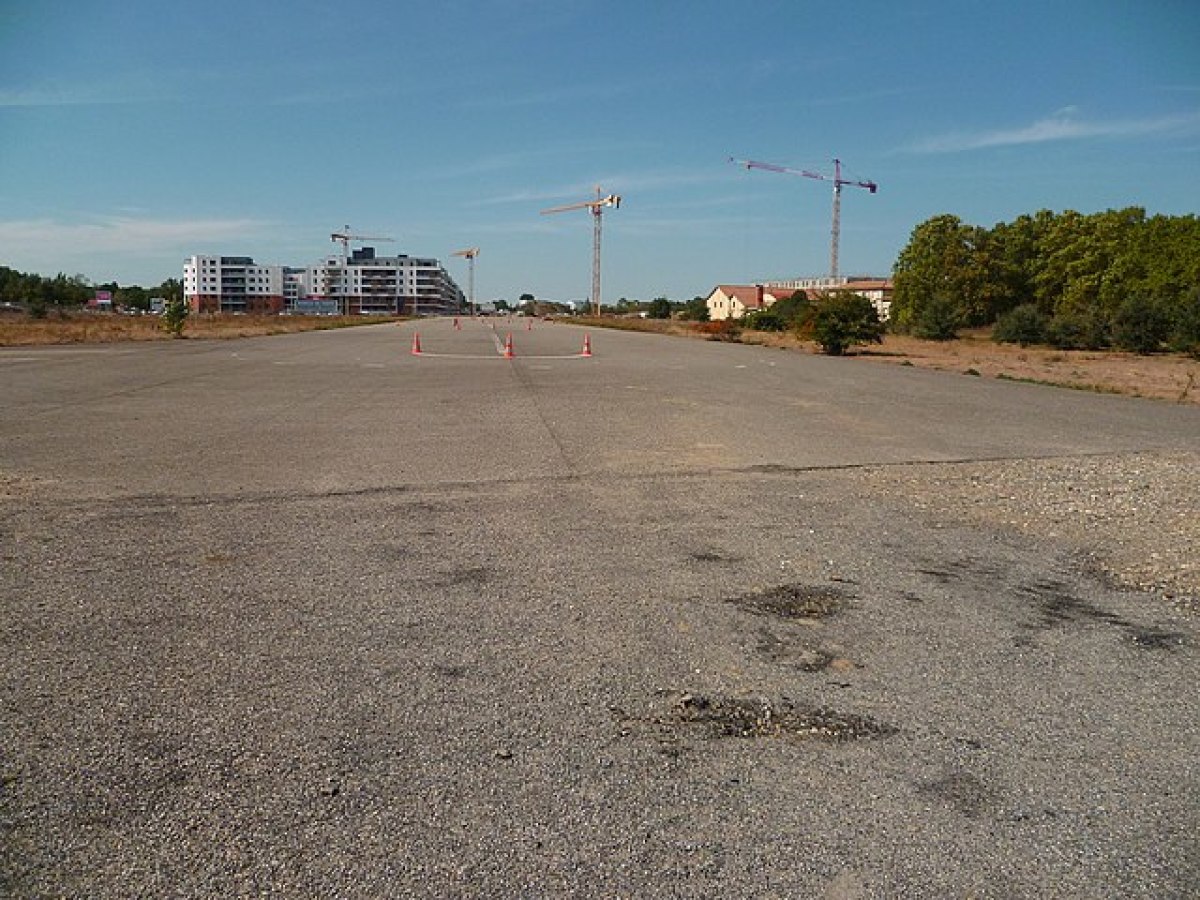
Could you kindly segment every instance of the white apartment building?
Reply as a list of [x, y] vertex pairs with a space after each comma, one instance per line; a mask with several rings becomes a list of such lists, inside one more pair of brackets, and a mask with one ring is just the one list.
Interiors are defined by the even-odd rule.
[[248, 257], [189, 256], [184, 265], [184, 295], [193, 312], [230, 312], [278, 313], [284, 311], [307, 314], [422, 315], [446, 314], [462, 311], [466, 301], [463, 292], [436, 259], [406, 256], [376, 257], [373, 247], [356, 248], [350, 257], [330, 256], [307, 268], [274, 265], [260, 266]]
[[342, 314], [391, 315], [427, 315], [460, 312], [466, 302], [463, 292], [436, 259], [412, 257], [405, 255], [376, 257], [374, 247], [363, 247], [353, 251], [350, 257], [330, 256], [308, 269], [305, 302], [309, 305], [329, 306]]
[[183, 288], [185, 300], [192, 312], [249, 313], [278, 313], [284, 308], [282, 266], [272, 265], [257, 265], [251, 257], [194, 255], [185, 260], [183, 272]]

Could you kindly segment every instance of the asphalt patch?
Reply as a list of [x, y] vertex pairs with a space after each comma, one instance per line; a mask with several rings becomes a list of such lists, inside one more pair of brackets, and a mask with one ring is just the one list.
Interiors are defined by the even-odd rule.
[[888, 736], [897, 733], [898, 728], [860, 715], [795, 703], [786, 699], [776, 702], [763, 698], [734, 698], [686, 693], [681, 695], [668, 716], [658, 720], [661, 725], [701, 729], [712, 738], [742, 738], [793, 737], [833, 742], [847, 742], [866, 738]]
[[829, 618], [845, 608], [848, 602], [845, 594], [838, 589], [823, 585], [788, 584], [732, 598], [730, 602], [749, 612], [787, 619], [815, 621]]

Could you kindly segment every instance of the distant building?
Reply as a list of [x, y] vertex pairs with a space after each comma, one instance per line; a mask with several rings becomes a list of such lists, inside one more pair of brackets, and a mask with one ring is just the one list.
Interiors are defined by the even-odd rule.
[[191, 311], [199, 313], [278, 313], [284, 309], [282, 267], [275, 265], [257, 265], [251, 257], [217, 256], [198, 256], [190, 256], [185, 262], [183, 272], [183, 289], [185, 299]]
[[349, 259], [332, 255], [309, 267], [258, 265], [250, 257], [189, 256], [184, 265], [184, 296], [193, 312], [256, 313], [277, 313], [283, 311], [312, 314], [427, 315], [459, 312], [465, 304], [465, 295], [437, 260], [406, 256], [376, 257], [374, 247], [355, 249]]
[[797, 291], [803, 291], [811, 298], [823, 293], [846, 291], [859, 294], [871, 300], [881, 320], [888, 321], [893, 289], [891, 280], [857, 276], [832, 278], [827, 277], [772, 281], [749, 285], [717, 285], [706, 300], [710, 320], [740, 319], [748, 312], [768, 308], [779, 300], [790, 297]]
[[466, 301], [463, 292], [436, 259], [411, 257], [407, 255], [376, 257], [374, 248], [365, 247], [353, 251], [351, 257], [329, 256], [307, 270], [306, 298], [309, 303], [331, 303], [344, 314], [400, 315], [434, 315], [462, 311]]
[[718, 321], [728, 319], [741, 319], [748, 312], [766, 309], [777, 301], [791, 296], [796, 289], [778, 288], [761, 284], [752, 285], [717, 285], [706, 298], [706, 304], [710, 321]]

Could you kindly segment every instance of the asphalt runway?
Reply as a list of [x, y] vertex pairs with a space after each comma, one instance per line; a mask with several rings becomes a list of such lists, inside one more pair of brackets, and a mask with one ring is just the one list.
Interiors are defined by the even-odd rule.
[[1194, 452], [1200, 429], [1196, 408], [734, 345], [596, 330], [585, 358], [581, 328], [541, 322], [442, 319], [272, 338], [0, 351], [0, 895], [16, 897], [275, 896], [320, 897], [1188, 897], [1200, 888], [1196, 619], [1110, 581], [1071, 543], [937, 516], [914, 488], [886, 488], [889, 473], [951, 472], [970, 463]]

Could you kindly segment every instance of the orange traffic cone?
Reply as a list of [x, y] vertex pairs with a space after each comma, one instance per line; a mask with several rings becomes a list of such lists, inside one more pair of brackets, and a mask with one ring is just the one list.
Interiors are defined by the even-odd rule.
[[581, 356], [586, 357], [591, 357], [592, 353], [590, 341], [590, 335], [585, 333]]
[[532, 319], [527, 319], [526, 326], [526, 330], [531, 332], [532, 328]]
[[422, 351], [418, 332], [414, 332], [412, 346], [411, 350], [412, 354], [417, 355], [421, 354]]
[[458, 317], [455, 317], [453, 322], [454, 330], [461, 330], [461, 326]]
[[504, 358], [514, 358], [515, 354], [513, 348], [513, 340], [511, 332], [508, 333], [505, 341], [503, 354]]

